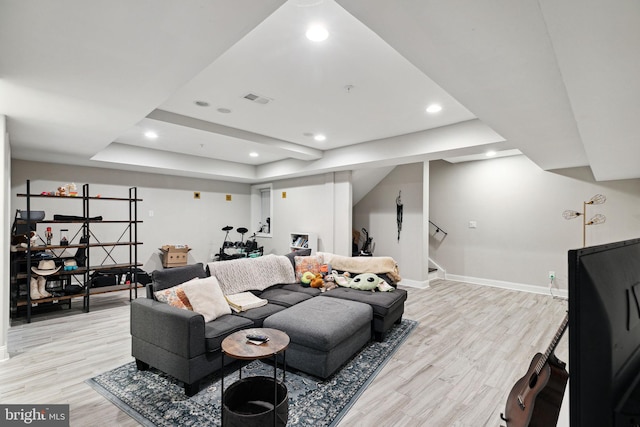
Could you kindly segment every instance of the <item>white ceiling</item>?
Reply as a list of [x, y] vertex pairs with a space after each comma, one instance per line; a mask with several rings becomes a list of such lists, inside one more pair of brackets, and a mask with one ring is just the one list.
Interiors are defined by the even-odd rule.
[[[6, 114], [13, 158], [153, 172], [243, 182], [257, 182], [336, 170], [372, 168], [440, 158], [466, 159], [489, 150], [519, 150], [545, 170], [590, 165], [597, 180], [640, 178], [640, 142], [634, 125], [640, 115], [640, 3], [634, 0], [601, 1], [565, 0], [458, 0], [454, 1], [364, 0], [203, 0], [153, 2], [60, 0], [55, 2], [0, 0], [0, 114]], [[303, 36], [309, 23], [323, 22], [331, 34], [325, 42], [311, 42]], [[441, 113], [427, 114], [424, 109], [433, 102], [443, 105]], [[257, 103], [243, 98], [251, 92], [267, 102]], [[153, 129], [160, 136], [151, 142], [143, 135]], [[326, 140], [318, 143], [310, 135], [324, 133]], [[208, 102], [209, 107], [196, 106], [195, 101]]]

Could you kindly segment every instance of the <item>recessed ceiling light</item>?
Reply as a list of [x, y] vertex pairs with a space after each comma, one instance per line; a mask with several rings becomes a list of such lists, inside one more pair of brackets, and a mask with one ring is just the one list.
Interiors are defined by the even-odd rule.
[[152, 131], [146, 131], [144, 134], [145, 137], [149, 139], [156, 139], [158, 138], [158, 134], [156, 132]]
[[430, 113], [436, 113], [441, 111], [442, 109], [442, 107], [440, 105], [436, 104], [430, 104], [426, 109], [427, 112]]
[[314, 24], [309, 27], [306, 32], [306, 37], [310, 40], [316, 42], [324, 41], [328, 38], [329, 34], [327, 30], [324, 26], [318, 24]]
[[487, 154], [484, 154], [488, 157], [492, 157], [496, 155], [498, 153], [494, 150], [491, 150], [485, 153]]
[[324, 141], [326, 140], [326, 136], [322, 134], [318, 134], [314, 135], [314, 140], [319, 142]]
[[209, 103], [205, 101], [198, 100], [194, 102], [197, 106], [204, 107], [208, 107], [210, 105]]
[[257, 157], [260, 155], [256, 152], [251, 152], [248, 154], [252, 157]]
[[216, 110], [220, 113], [227, 114], [231, 113], [231, 110], [227, 108], [219, 108]]

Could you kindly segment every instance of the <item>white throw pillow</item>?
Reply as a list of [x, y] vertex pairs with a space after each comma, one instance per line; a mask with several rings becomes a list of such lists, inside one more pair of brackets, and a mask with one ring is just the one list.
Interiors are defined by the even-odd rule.
[[193, 311], [203, 315], [205, 322], [209, 322], [223, 315], [231, 313], [231, 309], [228, 304], [223, 294], [217, 279], [214, 275], [203, 279], [195, 278], [181, 285], [191, 304]]

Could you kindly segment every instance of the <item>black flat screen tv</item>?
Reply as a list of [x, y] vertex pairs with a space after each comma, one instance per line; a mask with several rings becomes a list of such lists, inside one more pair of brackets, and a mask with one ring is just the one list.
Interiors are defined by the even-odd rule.
[[640, 238], [569, 251], [568, 257], [569, 287], [569, 397], [570, 427], [599, 427], [640, 426]]

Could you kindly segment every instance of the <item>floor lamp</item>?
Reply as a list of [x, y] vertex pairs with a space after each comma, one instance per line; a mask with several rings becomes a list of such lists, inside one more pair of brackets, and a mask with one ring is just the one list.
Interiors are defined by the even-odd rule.
[[587, 201], [583, 202], [583, 211], [579, 212], [574, 210], [565, 210], [562, 215], [567, 220], [576, 218], [582, 215], [583, 221], [583, 230], [582, 234], [583, 240], [583, 247], [587, 246], [586, 245], [586, 225], [595, 225], [604, 223], [606, 221], [606, 217], [601, 214], [597, 214], [592, 217], [588, 222], [586, 219], [586, 209], [587, 205], [591, 205], [604, 204], [606, 201], [606, 197], [601, 194], [597, 194]]

